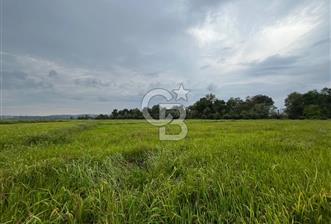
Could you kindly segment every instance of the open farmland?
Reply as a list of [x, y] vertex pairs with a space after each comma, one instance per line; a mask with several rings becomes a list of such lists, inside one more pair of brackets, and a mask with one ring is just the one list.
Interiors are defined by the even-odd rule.
[[187, 137], [180, 141], [158, 141], [158, 128], [141, 120], [79, 121], [35, 123], [0, 124], [0, 223], [207, 223], [225, 222], [250, 223], [331, 223], [331, 121], [252, 120], [248, 121], [208, 121], [194, 120], [186, 121], [189, 131]]

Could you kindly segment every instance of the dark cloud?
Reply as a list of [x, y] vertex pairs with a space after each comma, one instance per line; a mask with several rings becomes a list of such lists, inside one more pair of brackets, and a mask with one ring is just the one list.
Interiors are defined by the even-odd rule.
[[264, 60], [259, 62], [254, 62], [249, 64], [245, 64], [251, 69], [251, 73], [257, 75], [269, 75], [277, 73], [294, 68], [298, 66], [302, 66], [297, 64], [301, 58], [302, 57], [296, 56], [282, 56], [277, 54], [269, 57]]
[[[76, 2], [63, 0], [47, 2], [40, 0], [34, 0], [32, 4], [24, 1], [13, 0], [4, 2], [6, 17], [4, 21], [6, 29], [4, 33], [7, 50], [40, 56], [59, 61], [63, 61], [69, 64], [99, 67], [108, 69], [114, 64], [121, 64], [127, 67], [137, 67], [151, 60], [162, 65], [178, 55], [170, 55], [175, 46], [172, 41], [184, 45], [186, 41], [180, 41], [184, 35], [183, 31], [187, 25], [186, 19], [176, 9], [176, 1], [165, 7], [161, 1], [142, 1], [135, 3], [128, 1], [92, 1], [85, 0], [79, 1], [79, 8]], [[162, 56], [145, 54], [147, 53], [159, 52], [163, 51]], [[157, 61], [162, 59], [162, 63]]]
[[[196, 12], [204, 12], [210, 10], [214, 11], [215, 10], [216, 10], [219, 5], [222, 4], [229, 2], [232, 2], [229, 0], [188, 0], [187, 3], [191, 10], [191, 11]], [[234, 3], [235, 0], [233, 0]]]
[[219, 58], [219, 60], [218, 58], [216, 62], [218, 63], [222, 63], [226, 61], [226, 59], [224, 58]]
[[104, 82], [95, 78], [77, 78], [79, 79], [75, 79], [74, 82], [76, 85], [84, 87], [90, 87], [95, 88], [108, 87], [110, 84], [108, 82]]
[[326, 44], [330, 45], [330, 38], [325, 38], [327, 39], [323, 39], [316, 42], [311, 46], [314, 47], [315, 47]]
[[51, 83], [41, 80], [37, 80], [30, 76], [26, 73], [19, 71], [4, 71], [3, 74], [3, 87], [4, 89], [8, 89], [20, 91], [24, 91], [24, 89], [41, 89], [50, 88], [52, 87]]
[[233, 48], [231, 47], [224, 47], [223, 50], [231, 50]]
[[134, 103], [135, 107], [139, 107], [140, 106], [139, 104], [141, 100], [141, 96], [119, 96], [115, 99], [111, 96], [97, 96], [95, 100], [102, 103], [107, 103], [120, 102], [127, 108], [126, 104], [129, 103], [131, 104]]
[[211, 66], [209, 65], [204, 65], [200, 67], [200, 70], [204, 70], [209, 68]]
[[54, 70], [50, 70], [48, 76], [51, 78], [57, 78], [59, 76], [57, 72]]
[[[129, 107], [138, 105], [142, 96], [151, 88], [160, 88], [175, 89], [177, 83], [183, 82], [186, 88], [200, 91], [191, 92], [197, 99], [208, 90], [224, 96], [239, 96], [251, 95], [256, 92], [267, 94], [280, 98], [293, 89], [302, 90], [321, 87], [330, 79], [329, 33], [329, 13], [327, 0], [308, 1], [282, 0], [255, 0], [251, 1], [239, 0], [145, 0], [137, 1], [123, 0], [105, 1], [75, 0], [71, 1], [63, 0], [52, 1], [36, 0], [31, 1], [11, 0], [4, 2], [3, 62], [4, 68], [4, 87], [11, 96], [5, 103], [17, 106], [7, 113], [25, 113], [19, 110], [21, 105], [32, 106], [28, 113], [33, 113], [33, 106], [43, 102], [45, 114], [51, 106], [50, 99], [55, 109], [63, 105], [63, 112], [78, 111], [82, 113], [102, 112], [117, 107]], [[35, 112], [43, 107], [36, 107]], [[284, 95], [276, 95], [279, 91]], [[217, 88], [211, 84], [217, 83]]]
[[145, 76], [154, 77], [158, 76], [162, 73], [158, 71], [154, 71], [156, 72], [149, 72], [144, 74]]
[[108, 102], [112, 100], [110, 97], [104, 97], [101, 96], [97, 97], [97, 100], [101, 102]]

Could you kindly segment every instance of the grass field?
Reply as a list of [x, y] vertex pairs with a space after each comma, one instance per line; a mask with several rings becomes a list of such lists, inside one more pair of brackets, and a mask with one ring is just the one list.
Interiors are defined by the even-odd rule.
[[0, 124], [0, 223], [215, 223], [219, 222], [254, 223], [331, 223], [331, 121], [318, 121], [263, 120], [252, 121], [187, 121], [189, 132], [184, 141], [158, 141], [158, 129], [143, 121], [127, 120], [115, 121], [80, 121], [37, 123]]

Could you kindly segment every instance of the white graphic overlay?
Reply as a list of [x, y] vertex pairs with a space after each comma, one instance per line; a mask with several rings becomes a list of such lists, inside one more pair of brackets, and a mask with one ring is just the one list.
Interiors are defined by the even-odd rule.
[[[175, 141], [180, 140], [186, 137], [188, 130], [186, 125], [184, 121], [186, 117], [186, 112], [185, 108], [183, 104], [177, 102], [181, 100], [187, 101], [187, 94], [190, 92], [184, 88], [183, 84], [180, 84], [180, 87], [171, 91], [165, 90], [167, 89], [158, 88], [150, 90], [144, 97], [141, 104], [141, 108], [143, 113], [144, 118], [151, 124], [155, 126], [159, 127], [159, 140], [171, 140]], [[169, 103], [162, 103], [158, 104], [159, 108], [158, 115], [159, 115], [158, 119], [152, 117], [148, 110], [150, 101], [155, 97], [162, 97], [167, 100]], [[181, 131], [177, 134], [166, 134], [166, 125], [176, 125], [180, 127]], [[179, 113], [179, 117], [175, 119], [170, 113], [166, 114], [169, 109], [173, 110], [177, 110]], [[175, 100], [177, 103], [171, 103], [168, 101]], [[173, 96], [172, 91], [176, 95], [176, 97]]]

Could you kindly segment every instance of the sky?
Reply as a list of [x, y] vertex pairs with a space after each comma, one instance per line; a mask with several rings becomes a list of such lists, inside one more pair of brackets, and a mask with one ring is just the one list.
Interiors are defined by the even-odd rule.
[[137, 1], [121, 0], [58, 0], [54, 1], [48, 0], [2, 0], [1, 16], [2, 35], [2, 113], [8, 115], [90, 114], [109, 113], [116, 108], [139, 108], [143, 97], [148, 91], [155, 88], [176, 89], [182, 83], [186, 89], [190, 89], [188, 105], [209, 93], [214, 93], [218, 98], [226, 100], [232, 97], [242, 97], [264, 94], [271, 96], [278, 108], [283, 108], [286, 96], [291, 92], [296, 91], [301, 92], [330, 86], [330, 2], [326, 0], [231, 0], [141, 0]]

